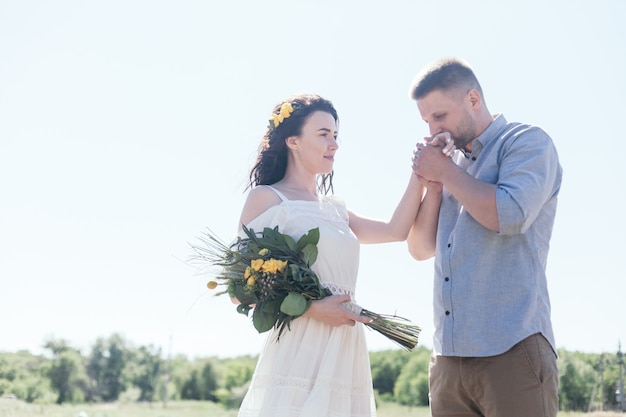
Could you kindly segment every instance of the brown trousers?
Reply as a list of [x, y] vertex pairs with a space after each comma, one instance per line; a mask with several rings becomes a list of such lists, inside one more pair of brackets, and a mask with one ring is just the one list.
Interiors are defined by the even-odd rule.
[[503, 354], [490, 357], [466, 357], [432, 356], [429, 369], [431, 416], [438, 417], [556, 417], [558, 410], [558, 375], [556, 355], [547, 341], [541, 334], [534, 334], [520, 342]]

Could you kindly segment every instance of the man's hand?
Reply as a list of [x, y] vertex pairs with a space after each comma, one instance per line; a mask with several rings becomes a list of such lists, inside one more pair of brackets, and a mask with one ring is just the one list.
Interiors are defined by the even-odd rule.
[[456, 148], [449, 132], [442, 132], [430, 138], [425, 138], [425, 140], [429, 146], [440, 147], [443, 153], [448, 157], [452, 157]]
[[[413, 153], [413, 170], [422, 184], [429, 190], [439, 192], [442, 190], [442, 184], [431, 176], [431, 178], [424, 174], [427, 172], [432, 172], [433, 166], [432, 156], [430, 160], [424, 160], [422, 156], [427, 148], [430, 148], [429, 153], [438, 153], [440, 159], [443, 157], [452, 157], [456, 148], [449, 132], [443, 132], [431, 137], [424, 137], [424, 143], [418, 143]], [[441, 151], [435, 152], [435, 149]], [[426, 161], [422, 164], [420, 161]]]

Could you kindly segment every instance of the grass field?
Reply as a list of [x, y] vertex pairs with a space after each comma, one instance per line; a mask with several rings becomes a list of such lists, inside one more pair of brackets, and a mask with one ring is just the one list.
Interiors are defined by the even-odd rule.
[[[177, 401], [168, 403], [165, 407], [162, 403], [154, 403], [150, 404], [129, 402], [121, 402], [109, 404], [86, 404], [74, 405], [70, 404], [58, 405], [41, 405], [29, 404], [13, 399], [0, 399], [0, 417], [236, 417], [237, 413], [235, 410], [226, 410], [222, 407], [210, 402]], [[382, 403], [378, 410], [378, 417], [429, 417], [428, 407], [407, 408], [393, 403]], [[559, 417], [625, 417], [624, 413], [559, 413]]]

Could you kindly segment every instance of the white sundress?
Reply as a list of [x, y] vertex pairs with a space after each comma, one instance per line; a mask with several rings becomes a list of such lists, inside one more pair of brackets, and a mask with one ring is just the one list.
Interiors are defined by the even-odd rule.
[[[238, 417], [372, 417], [376, 415], [369, 357], [363, 325], [333, 327], [314, 319], [300, 317], [291, 322], [291, 330], [285, 330], [277, 342], [278, 331], [274, 329], [269, 331], [248, 390], [239, 412]], [[356, 237], [349, 228], [347, 210], [342, 200], [332, 196], [321, 196], [318, 201], [289, 200], [281, 193], [272, 188], [281, 197], [282, 203], [270, 208], [252, 221], [246, 226], [260, 233], [264, 227], [278, 227], [280, 232], [288, 234], [296, 240], [312, 228], [319, 227], [320, 231], [317, 261], [311, 266], [324, 285], [335, 294], [351, 294], [353, 303], [359, 263], [359, 244]]]

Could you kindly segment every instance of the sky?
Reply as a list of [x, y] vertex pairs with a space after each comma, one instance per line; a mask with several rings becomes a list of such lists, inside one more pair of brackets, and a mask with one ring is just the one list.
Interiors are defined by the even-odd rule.
[[[114, 0], [103, 2], [2, 0], [0, 6], [0, 352], [25, 349], [40, 354], [47, 340], [64, 340], [87, 355], [95, 340], [121, 334], [131, 346], [152, 345], [167, 355], [234, 357], [259, 354], [264, 339], [226, 297], [214, 297], [205, 285], [210, 276], [200, 274], [188, 261], [192, 244], [208, 227], [227, 241], [234, 235], [245, 195], [245, 185], [272, 108], [284, 98], [298, 92], [318, 93], [334, 102], [340, 117], [339, 150], [335, 159], [334, 188], [352, 210], [368, 217], [389, 219], [411, 175], [411, 150], [428, 132], [407, 92], [414, 76], [425, 64], [442, 57], [456, 56], [468, 60], [479, 77], [490, 112], [542, 127], [556, 143], [564, 173], [547, 270], [557, 348], [593, 353], [616, 352], [619, 343], [626, 344], [626, 275], [622, 268], [625, 245], [626, 167], [620, 154], [626, 101], [625, 3], [621, 1], [389, 1], [184, 1]], [[402, 315], [423, 327], [419, 344], [432, 348], [432, 260], [417, 262], [409, 256], [405, 242], [362, 246], [356, 301], [368, 310]], [[399, 348], [377, 333], [366, 332], [370, 351]]]

